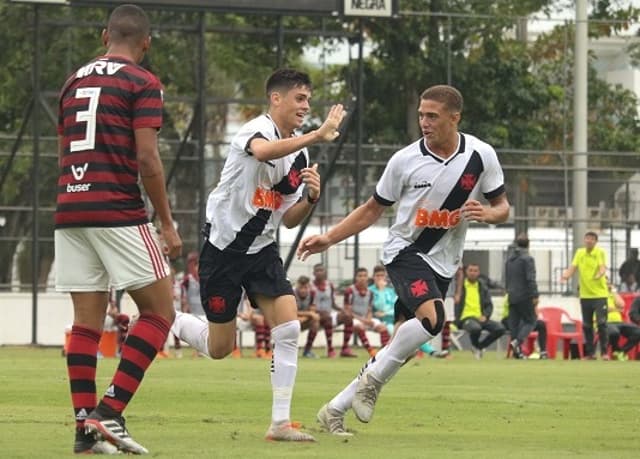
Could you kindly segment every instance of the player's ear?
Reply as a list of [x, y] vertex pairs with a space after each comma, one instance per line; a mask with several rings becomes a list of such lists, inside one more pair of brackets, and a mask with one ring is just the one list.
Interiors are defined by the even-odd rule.
[[102, 42], [105, 47], [108, 47], [109, 39], [109, 34], [107, 30], [108, 29], [103, 29], [102, 32], [101, 36]]
[[282, 99], [282, 95], [277, 91], [273, 91], [270, 95], [270, 104], [275, 106], [279, 105]]
[[143, 52], [145, 53], [149, 50], [151, 43], [151, 36], [149, 36], [145, 38], [142, 45]]

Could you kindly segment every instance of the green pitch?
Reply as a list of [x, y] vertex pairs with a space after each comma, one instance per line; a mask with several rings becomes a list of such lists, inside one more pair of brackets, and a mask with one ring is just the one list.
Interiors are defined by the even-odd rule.
[[[176, 458], [394, 458], [493, 458], [498, 457], [537, 458], [637, 458], [640, 432], [640, 362], [507, 361], [489, 352], [482, 361], [474, 361], [468, 353], [455, 353], [452, 360], [425, 359], [410, 362], [383, 391], [372, 423], [362, 425], [349, 413], [346, 425], [357, 434], [348, 440], [320, 432], [314, 419], [318, 408], [351, 379], [366, 354], [360, 349], [361, 359], [301, 360], [293, 404], [293, 419], [301, 422], [319, 441], [314, 444], [280, 444], [262, 440], [269, 423], [271, 402], [268, 361], [251, 358], [217, 361], [191, 358], [156, 360], [141, 387], [125, 414], [131, 435], [151, 451], [151, 457]], [[71, 456], [73, 425], [65, 363], [58, 349], [0, 348], [0, 440], [2, 458], [50, 458]], [[112, 358], [99, 361], [98, 393], [105, 390], [116, 363]]]

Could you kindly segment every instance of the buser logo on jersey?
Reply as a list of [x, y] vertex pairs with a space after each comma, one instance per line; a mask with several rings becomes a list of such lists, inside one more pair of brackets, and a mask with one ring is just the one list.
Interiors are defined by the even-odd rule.
[[253, 205], [258, 208], [265, 209], [276, 210], [282, 205], [283, 199], [280, 193], [276, 191], [272, 190], [266, 190], [261, 188], [257, 188], [254, 193], [252, 200]]
[[416, 213], [415, 221], [414, 223], [416, 227], [437, 228], [444, 228], [446, 229], [454, 227], [460, 222], [461, 216], [461, 212], [459, 208], [452, 211], [445, 209], [435, 209], [431, 210], [422, 208], [419, 208]]

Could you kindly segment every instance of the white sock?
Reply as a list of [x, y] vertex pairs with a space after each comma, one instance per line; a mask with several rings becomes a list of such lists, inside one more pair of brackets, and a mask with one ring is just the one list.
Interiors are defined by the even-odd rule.
[[428, 333], [416, 317], [402, 324], [397, 330], [395, 335], [387, 347], [387, 351], [379, 359], [377, 356], [370, 369], [370, 374], [377, 380], [384, 383], [391, 379], [403, 364], [422, 344], [431, 340], [434, 337]]
[[284, 323], [272, 328], [272, 335], [274, 342], [271, 373], [271, 381], [273, 394], [272, 415], [272, 423], [288, 422], [290, 418], [291, 399], [297, 371], [298, 347], [298, 339], [300, 332], [300, 325], [299, 321], [295, 320]]
[[180, 312], [176, 312], [176, 317], [170, 331], [176, 336], [204, 355], [209, 356], [208, 344], [209, 330], [209, 325], [197, 317], [191, 314]]
[[356, 386], [363, 372], [384, 355], [387, 349], [388, 345], [378, 350], [376, 356], [370, 358], [361, 368], [357, 377], [352, 380], [347, 386], [330, 401], [328, 405], [333, 409], [344, 415], [350, 409], [356, 390]]

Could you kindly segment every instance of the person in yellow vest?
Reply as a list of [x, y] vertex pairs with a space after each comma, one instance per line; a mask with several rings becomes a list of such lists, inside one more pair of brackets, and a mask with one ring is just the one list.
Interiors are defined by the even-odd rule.
[[604, 361], [609, 359], [607, 352], [608, 343], [607, 324], [607, 298], [609, 294], [605, 277], [606, 271], [606, 255], [603, 249], [597, 246], [598, 236], [595, 232], [587, 232], [584, 237], [584, 246], [576, 251], [571, 266], [564, 270], [560, 281], [567, 282], [578, 269], [579, 273], [579, 295], [581, 307], [585, 345], [585, 358], [591, 360], [595, 359], [593, 324], [595, 313], [597, 325], [601, 356]]
[[[607, 300], [608, 315], [607, 329], [609, 341], [612, 347], [613, 355], [616, 360], [627, 360], [627, 352], [640, 343], [640, 326], [633, 323], [625, 322], [622, 313], [625, 304], [623, 299], [615, 290], [612, 284], [608, 283], [609, 294]], [[618, 343], [620, 336], [626, 337], [626, 343], [621, 348]]]
[[[465, 267], [465, 276], [459, 302], [455, 304], [455, 311], [456, 325], [469, 333], [473, 353], [477, 360], [481, 358], [485, 349], [504, 334], [506, 330], [501, 323], [490, 319], [493, 310], [493, 306], [489, 290], [485, 283], [479, 279], [480, 273], [480, 268], [478, 264], [470, 263]], [[482, 331], [487, 331], [486, 336], [481, 340]]]

